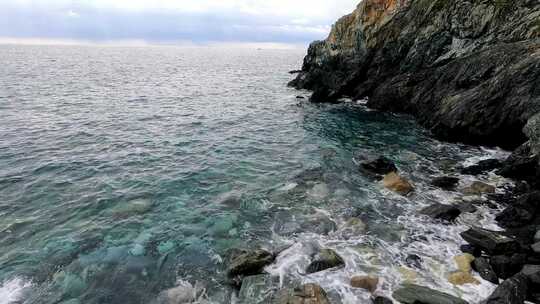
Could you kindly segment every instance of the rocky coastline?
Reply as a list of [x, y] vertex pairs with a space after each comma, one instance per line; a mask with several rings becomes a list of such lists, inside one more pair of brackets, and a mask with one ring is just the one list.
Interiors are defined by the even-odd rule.
[[[363, 0], [353, 13], [342, 18], [334, 25], [328, 39], [311, 43], [301, 71], [289, 86], [313, 91], [311, 102], [338, 102], [343, 96], [356, 100], [367, 99], [368, 108], [410, 114], [440, 139], [478, 145], [497, 146], [514, 151], [506, 161], [486, 160], [460, 170], [463, 175], [480, 176], [490, 173], [513, 179], [516, 187], [502, 191], [490, 185], [475, 182], [465, 191], [484, 197], [480, 204], [496, 203], [506, 207], [495, 219], [505, 231], [494, 231], [474, 226], [461, 234], [463, 238], [462, 255], [455, 258], [459, 270], [447, 277], [454, 285], [477, 284], [476, 279], [470, 275], [474, 270], [483, 279], [498, 285], [493, 294], [485, 300], [486, 304], [540, 303], [540, 25], [540, 2], [535, 0], [498, 1], [436, 0]], [[414, 186], [401, 176], [389, 159], [380, 158], [361, 164], [361, 171], [376, 180], [381, 180], [386, 188], [404, 196], [414, 190]], [[401, 303], [468, 303], [461, 299], [420, 286], [407, 284], [393, 293], [393, 298]], [[328, 303], [323, 291], [313, 286], [303, 286], [290, 297], [277, 303]], [[436, 220], [451, 223], [464, 211], [455, 206], [437, 204], [424, 209], [421, 213]], [[459, 180], [452, 176], [442, 176], [433, 180], [432, 185], [447, 190], [454, 189]], [[376, 278], [352, 278], [352, 284], [371, 291], [376, 284]], [[339, 258], [327, 252], [329, 258], [320, 264], [339, 268]], [[390, 299], [375, 297], [372, 303], [393, 303]]]

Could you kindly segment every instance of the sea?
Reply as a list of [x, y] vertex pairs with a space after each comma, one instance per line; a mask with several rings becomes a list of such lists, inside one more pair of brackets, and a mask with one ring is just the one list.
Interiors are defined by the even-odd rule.
[[[473, 224], [499, 230], [494, 220], [498, 208], [479, 206], [475, 212], [462, 214], [454, 225], [440, 223], [419, 214], [421, 209], [434, 203], [465, 203], [474, 199], [459, 191], [477, 179], [502, 187], [511, 182], [493, 174], [477, 177], [459, 175], [457, 168], [485, 159], [507, 157], [506, 151], [438, 141], [409, 116], [368, 110], [364, 101], [344, 99], [338, 104], [309, 104], [309, 92], [286, 87], [293, 76], [287, 72], [301, 68], [305, 48], [265, 49], [234, 47], [151, 47], [0, 45], [0, 303], [110, 304], [125, 303], [264, 303], [264, 294], [310, 282], [323, 286], [333, 304], [370, 303], [371, 292], [349, 286], [352, 275], [372, 275], [380, 278], [376, 295], [388, 296], [403, 283], [410, 282], [437, 289], [476, 303], [488, 296], [496, 286], [477, 277], [480, 283], [454, 287], [446, 276], [457, 268], [453, 259], [464, 242], [458, 234]], [[264, 269], [271, 283], [256, 286], [249, 300], [232, 287], [226, 273], [229, 252], [236, 249], [264, 248], [277, 254], [275, 262]], [[395, 162], [401, 175], [410, 180], [416, 191], [406, 197], [392, 192], [359, 170], [359, 163], [382, 154]], [[344, 259], [346, 266], [308, 275], [305, 270], [319, 249], [332, 248]], [[445, 191], [429, 185], [432, 178], [451, 174], [461, 178], [457, 191]], [[406, 260], [411, 254], [421, 258], [421, 265], [411, 265]]]

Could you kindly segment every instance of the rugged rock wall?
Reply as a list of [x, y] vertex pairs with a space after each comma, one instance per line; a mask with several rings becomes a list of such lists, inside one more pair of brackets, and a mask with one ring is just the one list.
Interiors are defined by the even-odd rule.
[[312, 43], [304, 60], [302, 72], [289, 84], [294, 87], [313, 90], [312, 102], [332, 102], [345, 95], [357, 99], [369, 97], [368, 107], [412, 114], [425, 126], [429, 128], [439, 137], [447, 140], [515, 148], [529, 140], [522, 131], [530, 118], [540, 111], [540, 0], [363, 0], [353, 13], [342, 18], [337, 22], [326, 40]]

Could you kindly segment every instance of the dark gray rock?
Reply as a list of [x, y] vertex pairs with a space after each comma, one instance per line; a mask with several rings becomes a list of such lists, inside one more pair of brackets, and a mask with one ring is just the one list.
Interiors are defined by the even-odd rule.
[[522, 226], [533, 224], [540, 224], [540, 191], [535, 191], [521, 196], [512, 204], [497, 216], [496, 219], [502, 226], [509, 228], [524, 227]]
[[491, 296], [487, 299], [486, 304], [523, 304], [527, 297], [528, 291], [528, 286], [527, 277], [522, 274], [518, 274], [513, 277], [504, 281], [505, 282], [501, 283]]
[[490, 257], [490, 264], [492, 268], [498, 277], [504, 280], [509, 278], [520, 272], [525, 264], [527, 260], [527, 256], [524, 254], [516, 254], [518, 253], [509, 256], [503, 255], [498, 255]]
[[504, 165], [503, 164], [500, 160], [496, 159], [490, 159], [486, 160], [483, 160], [476, 164], [468, 167], [463, 168], [461, 171], [462, 174], [469, 175], [478, 175], [483, 174], [500, 168]]
[[455, 206], [463, 213], [473, 213], [477, 211], [478, 209], [475, 205], [469, 202], [463, 202], [457, 205]]
[[420, 269], [422, 268], [422, 259], [420, 256], [413, 254], [406, 256], [405, 262], [408, 267]]
[[459, 182], [459, 178], [446, 176], [441, 176], [443, 177], [438, 177], [432, 180], [431, 185], [438, 187], [445, 190], [454, 190], [458, 184]]
[[244, 276], [250, 276], [254, 275], [261, 274], [265, 266], [270, 264], [274, 261], [275, 257], [272, 253], [261, 249], [255, 250], [236, 250], [233, 252], [231, 254], [230, 260], [228, 264], [227, 271], [229, 277]]
[[480, 257], [482, 254], [482, 250], [479, 248], [469, 244], [465, 244], [460, 246], [460, 250], [464, 253], [468, 253], [476, 257]]
[[444, 221], [451, 222], [455, 220], [462, 212], [456, 207], [451, 205], [435, 204], [420, 211], [421, 214], [426, 215], [432, 218]]
[[360, 164], [360, 170], [366, 174], [371, 175], [375, 177], [379, 177], [387, 174], [393, 172], [397, 172], [397, 168], [393, 162], [384, 156], [381, 156], [375, 159], [369, 160]]
[[472, 264], [473, 269], [478, 272], [483, 279], [490, 282], [495, 284], [499, 284], [499, 280], [497, 275], [495, 272], [487, 259], [483, 257], [479, 257], [474, 260]]
[[521, 273], [527, 277], [531, 283], [536, 285], [540, 285], [540, 265], [525, 265], [522, 270]]
[[394, 292], [392, 297], [401, 303], [406, 304], [467, 304], [467, 302], [461, 299], [448, 294], [425, 287], [420, 286], [411, 284], [406, 284]]
[[322, 249], [314, 258], [312, 262], [308, 266], [306, 272], [309, 274], [326, 270], [327, 269], [344, 266], [345, 264], [343, 258], [339, 256], [336, 252], [330, 249]]
[[533, 251], [534, 252], [538, 254], [540, 254], [540, 242], [538, 242], [536, 243], [532, 245], [531, 244], [531, 248]]
[[480, 228], [474, 227], [460, 234], [468, 243], [491, 254], [512, 253], [518, 246], [517, 242], [513, 239], [499, 232], [492, 231]]
[[393, 304], [393, 301], [385, 297], [379, 296], [373, 299], [372, 298], [372, 303], [375, 304]]

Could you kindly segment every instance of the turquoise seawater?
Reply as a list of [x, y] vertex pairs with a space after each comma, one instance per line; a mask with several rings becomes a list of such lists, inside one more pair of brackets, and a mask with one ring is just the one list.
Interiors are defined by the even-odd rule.
[[[50, 46], [0, 46], [0, 276], [0, 303], [155, 303], [166, 290], [187, 282], [205, 287], [208, 301], [230, 304], [233, 291], [225, 282], [225, 253], [232, 248], [292, 246], [267, 270], [286, 284], [295, 281], [314, 281], [323, 285], [336, 302], [350, 303], [370, 297], [367, 292], [352, 290], [346, 285], [351, 273], [376, 272], [388, 281], [380, 290], [388, 291], [400, 282], [394, 271], [405, 254], [433, 248], [429, 257], [443, 269], [417, 275], [420, 281], [433, 286], [445, 285], [440, 280], [460, 244], [456, 237], [465, 224], [450, 228], [436, 224], [419, 224], [414, 212], [432, 202], [457, 200], [460, 196], [430, 188], [429, 181], [433, 176], [450, 172], [465, 161], [496, 155], [501, 152], [438, 142], [407, 117], [370, 111], [360, 104], [351, 102], [334, 105], [315, 105], [295, 96], [308, 94], [285, 86], [292, 77], [287, 71], [299, 68], [305, 50], [269, 50], [202, 48], [149, 47], [141, 48]], [[366, 157], [383, 154], [396, 161], [401, 172], [417, 186], [417, 193], [407, 198], [392, 194], [359, 172], [357, 163]], [[307, 262], [310, 244], [334, 248], [347, 259], [347, 268], [329, 275], [299, 276]], [[341, 235], [341, 226], [352, 217], [360, 218], [369, 226], [366, 235]], [[454, 290], [471, 298], [478, 296], [479, 288]], [[480, 213], [480, 219], [490, 221], [489, 213]]]

